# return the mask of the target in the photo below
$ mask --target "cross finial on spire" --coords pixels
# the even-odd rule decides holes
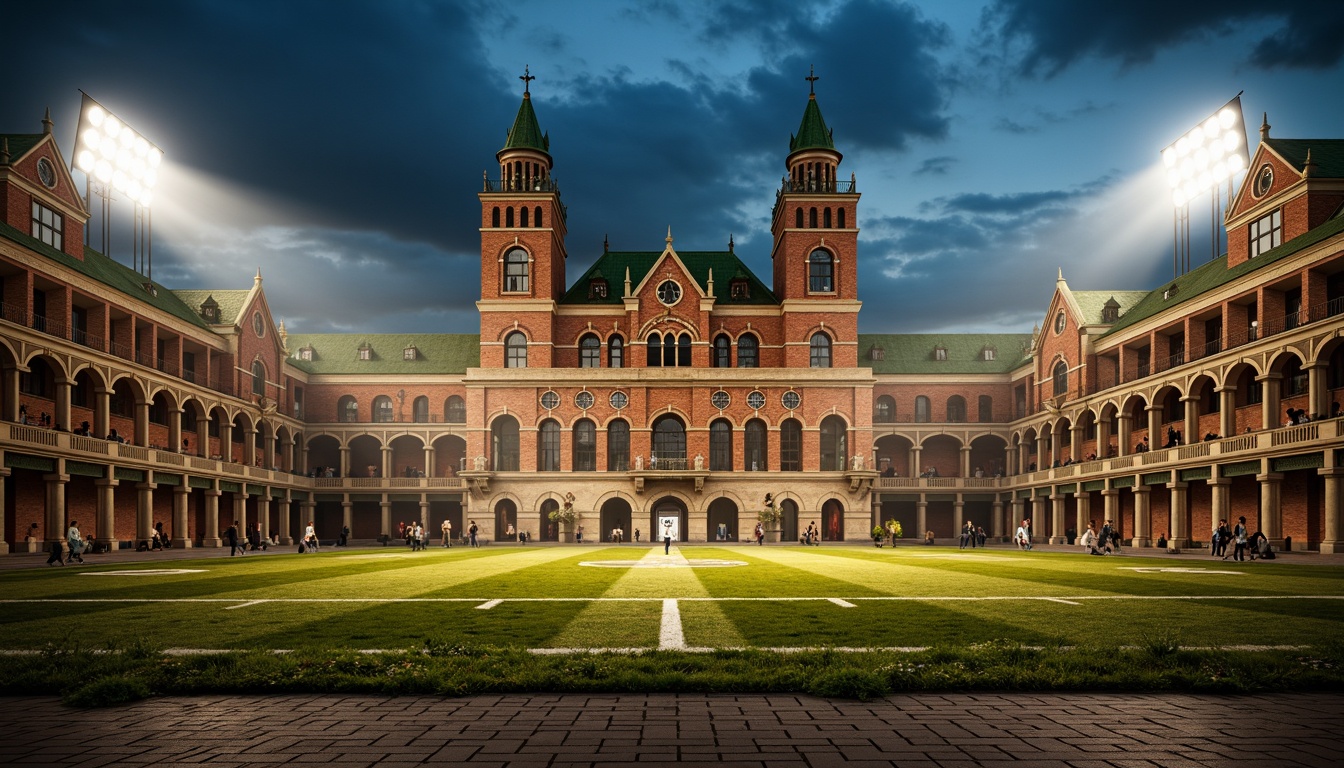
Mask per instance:
[[[810,96],[815,96],[815,81],[820,78],[814,74],[814,65],[810,65],[809,70],[809,76],[805,78],[809,82]]]
[[[525,65],[525,71],[524,75],[518,78],[523,81],[526,89],[524,90],[525,96],[529,96],[530,86],[530,81],[536,79],[535,76],[531,76],[528,65]]]

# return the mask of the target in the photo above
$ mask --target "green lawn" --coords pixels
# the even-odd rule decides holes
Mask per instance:
[[[598,548],[560,547],[357,551],[241,558],[219,558],[7,572],[1,575],[0,650],[36,650],[78,641],[84,648],[148,643],[159,649],[410,649],[427,641],[523,649],[955,648],[996,641],[1034,645],[1140,645],[1159,635],[1175,637],[1185,646],[1324,646],[1344,635],[1344,567],[1267,562],[1232,563],[1199,558],[1088,557],[1081,554],[928,548],[687,547],[666,560],[660,548],[625,546]],[[685,559],[741,561],[736,567],[685,567]],[[198,572],[119,576],[117,572],[178,568]],[[681,632],[668,638],[668,598]],[[599,560],[612,567],[581,566]]]

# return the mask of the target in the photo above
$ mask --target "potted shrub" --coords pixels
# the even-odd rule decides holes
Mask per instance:
[[[874,527],[871,532],[875,547],[881,548],[883,545],[883,541],[887,534],[886,530],[881,525]]]
[[[774,500],[772,494],[766,494],[763,504],[763,508],[757,514],[758,520],[764,529],[766,541],[773,543],[778,542],[780,533],[779,523],[782,518],[782,512]]]

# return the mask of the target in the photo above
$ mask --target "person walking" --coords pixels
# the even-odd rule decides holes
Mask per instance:
[[[764,530],[762,524],[758,522],[755,527],[754,532],[754,536],[759,547],[763,545]]]
[[[59,540],[51,541],[49,557],[45,564],[49,565],[65,565],[64,548],[63,542]]]
[[[969,544],[974,549],[974,530],[973,525],[969,520],[964,523],[961,532],[959,542],[959,549],[965,550]]]
[[[419,549],[423,551],[427,549],[428,536],[429,536],[427,527],[417,523],[416,526]]]
[[[233,521],[235,522],[225,530],[225,537],[230,547],[230,556],[240,553],[246,555],[246,546],[242,542],[241,532],[237,521]]]
[[[478,548],[478,528],[474,521],[469,521],[469,526],[468,531],[470,548]]]
[[[315,524],[311,519],[305,529],[304,540],[308,551],[313,552],[317,552],[319,548],[319,540],[315,530]]]
[[[1244,561],[1246,546],[1248,539],[1248,530],[1246,524],[1246,518],[1242,516],[1238,518],[1238,523],[1233,529],[1232,533],[1234,545],[1234,551],[1232,558],[1236,561]],[[1222,559],[1227,560],[1226,555]]]
[[[672,540],[671,529],[665,525],[664,536],[665,555],[670,555],[670,547]]]
[[[72,520],[67,533],[67,543],[69,548],[68,563],[72,563],[76,562],[83,564],[82,552],[85,544],[84,540],[79,530],[77,521]]]
[[[1022,551],[1028,551],[1032,549],[1029,520],[1024,519],[1017,529],[1014,536],[1014,540]]]
[[[445,548],[451,548],[451,537],[452,527],[451,523],[448,519],[444,519],[441,525],[442,541],[442,546]]]

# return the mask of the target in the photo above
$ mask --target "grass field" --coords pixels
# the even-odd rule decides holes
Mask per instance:
[[[896,690],[1320,690],[1344,686],[1344,567],[1278,561],[1235,563],[1194,557],[1090,557],[1074,553],[905,547],[895,549],[695,546],[672,550],[631,546],[438,549],[415,553],[400,548],[24,569],[0,574],[0,693],[62,692],[70,703],[109,704],[164,693],[321,691],[405,693],[588,691],[798,692],[864,697]]]

